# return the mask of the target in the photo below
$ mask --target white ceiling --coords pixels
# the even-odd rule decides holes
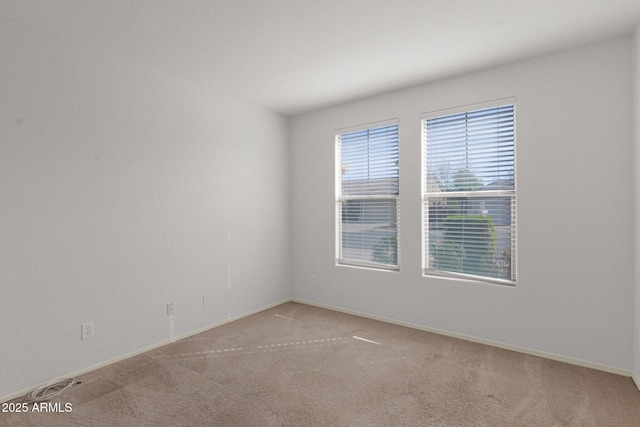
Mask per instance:
[[[640,0],[0,0],[0,17],[22,23],[107,55],[116,55],[203,85],[216,91],[249,101],[287,115],[294,115],[359,98],[452,76],[631,32],[640,18]]]

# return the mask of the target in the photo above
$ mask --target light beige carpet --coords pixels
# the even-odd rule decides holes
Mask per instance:
[[[76,378],[83,382],[53,401],[72,404],[72,411],[67,413],[0,414],[0,424],[4,426],[516,426],[640,426],[640,392],[628,378],[478,344],[290,302]]]

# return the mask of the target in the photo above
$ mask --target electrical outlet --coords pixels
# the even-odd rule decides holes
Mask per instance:
[[[209,295],[205,294],[204,296],[203,294],[203,306],[207,306],[209,302]]]
[[[168,303],[167,306],[167,315],[171,316],[175,314],[175,304],[173,303]]]
[[[317,279],[316,275],[311,275],[311,285],[316,285],[317,283]]]
[[[81,324],[81,340],[85,340],[94,337],[94,322],[89,322]]]

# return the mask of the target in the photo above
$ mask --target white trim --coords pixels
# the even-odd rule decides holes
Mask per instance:
[[[336,262],[336,266],[354,267],[359,268],[364,268],[377,271],[381,271],[398,272],[400,269],[399,265],[396,266],[383,264],[369,263],[362,261],[356,261],[347,259],[337,258]]]
[[[427,268],[423,270],[422,277],[428,277],[443,278],[457,280],[461,280],[469,282],[474,282],[484,284],[491,284],[506,285],[514,287],[516,286],[516,282],[509,280],[494,278],[486,276],[479,276],[467,274]]]
[[[640,390],[640,375],[636,372],[632,372],[632,378],[637,388]]]
[[[490,108],[497,107],[504,105],[513,104],[515,108],[516,101],[516,97],[508,97],[506,98],[496,99],[496,100],[470,104],[449,108],[421,113],[421,120],[429,119],[435,117],[455,114]]]
[[[560,355],[541,351],[533,349],[485,339],[420,325],[356,311],[297,298],[292,298],[292,301],[308,305],[380,321],[423,331],[465,340],[521,353],[588,368],[633,378],[640,389],[640,378],[629,370]]]
[[[518,184],[517,177],[517,158],[516,97],[509,97],[474,104],[433,111],[421,114],[421,191],[422,195],[421,212],[421,259],[423,277],[438,277],[459,278],[465,280],[473,280],[484,283],[501,284],[516,287],[517,283],[517,189]],[[427,160],[427,122],[431,119],[453,115],[505,107],[512,106],[513,144],[514,157],[513,169],[514,187],[510,190],[488,190],[440,192],[427,191],[428,187]],[[510,255],[511,259],[510,279],[504,279],[488,276],[481,276],[469,275],[462,273],[438,270],[429,266],[430,253],[429,244],[429,202],[434,199],[447,199],[457,197],[475,198],[498,197],[510,197],[511,203],[511,222],[510,229],[511,251]]]
[[[421,235],[421,246],[420,250],[421,264],[421,269],[423,273],[429,267],[428,258],[425,254],[425,248],[429,241],[429,216],[428,197],[425,196],[428,188],[426,166],[426,155],[427,153],[425,139],[426,138],[425,131],[424,119],[422,116],[420,123],[420,165],[421,173],[420,177],[421,181],[420,185],[421,197],[420,209],[421,225],[420,233]]]
[[[399,118],[392,118],[368,123],[351,126],[343,128],[335,129],[336,136],[339,136],[343,134],[348,133],[374,128],[389,126],[394,125],[399,125]]]
[[[192,336],[218,327],[223,325],[252,315],[285,303],[291,301],[290,297],[268,305],[228,319],[198,329],[184,334],[134,351],[82,369],[66,374],[59,377],[77,377],[98,369],[141,354]],[[20,397],[24,396],[39,387],[42,384],[38,384],[0,398],[0,402],[5,402]]]
[[[338,129],[335,130],[335,153],[335,212],[334,229],[335,255],[336,265],[363,267],[386,271],[398,271],[400,268],[400,201],[399,186],[397,194],[373,195],[344,195],[342,185],[342,169],[343,165],[342,156],[342,135],[363,131],[367,131],[387,127],[396,126],[398,150],[400,150],[400,123],[398,118],[384,120]],[[342,256],[343,251],[342,242],[342,215],[341,204],[350,201],[395,201],[396,219],[396,265],[388,265],[379,263],[356,260],[351,260]],[[400,159],[398,151],[398,167]]]

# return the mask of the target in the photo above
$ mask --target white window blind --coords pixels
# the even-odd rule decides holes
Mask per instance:
[[[336,135],[336,171],[337,261],[341,264],[361,265],[393,269],[398,268],[399,155],[398,124],[392,124],[344,133]]]
[[[442,115],[438,114],[427,116],[423,121],[423,265],[425,274],[435,274],[473,277],[501,283],[516,284],[516,209],[514,104],[507,104]]]

